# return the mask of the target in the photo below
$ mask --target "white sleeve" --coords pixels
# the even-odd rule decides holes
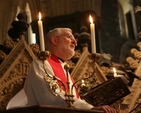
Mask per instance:
[[[79,98],[80,99],[75,99],[74,106],[75,108],[84,109],[89,109],[89,110],[93,108],[94,106],[86,102],[86,101]]]
[[[21,89],[8,103],[6,107],[6,109],[10,109],[14,108],[25,107],[26,106],[28,102],[24,89]]]

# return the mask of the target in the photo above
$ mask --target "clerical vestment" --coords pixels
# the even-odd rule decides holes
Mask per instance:
[[[28,75],[26,81],[24,89],[25,91],[25,95],[27,99],[26,105],[25,106],[42,105],[60,106],[61,107],[68,107],[68,106],[65,100],[65,91],[63,90],[60,92],[58,96],[53,95],[50,89],[48,82],[46,82],[44,78],[45,74],[45,71],[43,65],[43,61],[36,59],[31,63],[31,64]],[[93,106],[89,104],[83,100],[78,97],[76,91],[74,87],[73,91],[74,97],[74,107],[76,108],[87,109],[91,109]],[[58,74],[54,71],[55,68],[50,65],[53,65],[49,62],[51,61],[46,60],[45,63],[45,68],[49,75],[57,76],[54,74]],[[66,77],[66,73],[64,69],[65,62],[63,62],[55,56],[52,56],[57,58],[57,62],[57,64],[59,60],[59,62],[61,67],[58,67],[63,69],[64,73]],[[70,86],[71,84],[72,86],[73,82],[70,78]],[[48,59],[52,61],[53,59]],[[25,97],[21,97],[21,99],[23,98]],[[20,101],[19,98],[18,101]],[[21,106],[23,106],[22,104]],[[58,73],[59,75],[59,72]],[[25,105],[25,102],[24,103]],[[20,105],[19,106],[20,108]]]

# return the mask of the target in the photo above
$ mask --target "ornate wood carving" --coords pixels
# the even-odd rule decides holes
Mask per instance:
[[[88,48],[86,47],[84,47],[84,50],[76,65],[71,74],[74,78],[76,81],[83,78],[83,77],[88,75],[92,73],[93,70],[89,64],[89,58],[87,57],[91,54],[88,52]],[[96,85],[103,82],[107,80],[105,76],[104,74],[103,76],[103,73],[98,65],[96,63],[96,68],[95,72],[96,70],[95,77],[96,80],[95,85]]]
[[[103,113],[103,111],[99,110],[88,110],[80,109],[66,108],[53,106],[45,105],[35,105],[37,106],[26,107],[14,109],[6,110],[0,110],[0,113]]]
[[[7,55],[1,50],[0,51],[0,61],[3,62],[6,58]]]
[[[125,112],[129,112],[139,105],[141,103],[140,98],[141,100],[140,94],[141,96],[141,81],[136,79],[135,79],[131,88],[130,86],[129,88],[131,92],[131,94],[130,94],[123,99],[125,100],[121,103],[126,105],[129,106],[125,109],[124,110]],[[141,61],[140,63],[141,57],[140,58],[141,52],[141,42],[138,42],[137,45],[139,48],[139,49],[132,48],[131,50],[131,54],[133,54],[133,57],[130,57],[132,56],[126,58],[126,60],[129,65],[131,69],[135,70],[134,73],[140,77],[141,77]],[[140,106],[133,112],[141,112],[141,106]]]
[[[0,52],[1,53],[0,55],[1,57],[0,58],[3,58],[3,61],[0,66],[0,78],[1,76],[0,83],[0,109],[5,109],[6,106],[10,99],[23,87],[24,83],[25,80],[28,73],[28,71],[31,61],[32,63],[33,58],[36,58],[32,50],[29,45],[28,46],[24,39],[24,36],[21,36],[20,39],[20,41],[15,44],[11,41],[9,40],[5,42],[6,46],[12,49],[12,51],[7,55],[6,55],[2,52]],[[4,57],[2,57],[3,54]]]

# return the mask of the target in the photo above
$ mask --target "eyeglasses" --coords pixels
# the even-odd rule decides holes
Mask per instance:
[[[71,34],[63,34],[55,37],[59,37],[64,36],[72,40],[73,42],[74,44],[75,42],[75,46],[77,46],[77,42],[73,35]]]
[[[65,36],[70,39],[72,40],[76,40],[72,34],[63,34],[55,37],[58,37]]]

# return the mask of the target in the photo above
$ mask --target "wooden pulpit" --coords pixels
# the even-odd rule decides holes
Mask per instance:
[[[0,113],[105,113],[103,111],[95,110],[86,110],[82,109],[68,108],[58,107],[43,105],[36,105],[38,106],[24,107],[20,108],[16,108],[8,110],[0,110]]]

